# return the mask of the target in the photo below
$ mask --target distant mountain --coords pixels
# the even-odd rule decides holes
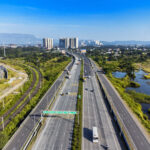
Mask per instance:
[[[24,34],[8,33],[0,33],[0,45],[6,44],[4,45],[10,44],[25,45],[31,45],[42,44],[42,39],[38,38],[31,34]],[[132,40],[130,41],[110,41],[112,42],[104,41],[100,41],[105,45],[150,45],[150,41],[136,41]],[[59,44],[59,39],[54,39],[54,46],[58,46]],[[80,40],[80,42],[83,41],[94,41],[92,40]]]
[[[132,40],[130,41],[113,41],[111,42],[103,41],[101,42],[105,45],[150,45],[150,41],[136,41]]]
[[[0,45],[4,44],[2,43],[7,44],[20,44],[18,45],[26,44],[30,44],[32,45],[37,44],[41,44],[42,42],[42,40],[38,38],[37,39],[34,35],[30,34],[23,34],[9,33],[0,33]]]

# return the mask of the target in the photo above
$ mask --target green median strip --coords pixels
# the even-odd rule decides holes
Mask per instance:
[[[80,77],[78,89],[78,94],[77,98],[76,111],[80,113],[77,115],[75,115],[74,124],[73,134],[72,139],[72,144],[71,149],[74,150],[81,150],[82,140],[82,111],[83,95],[83,62],[82,60],[81,68]]]

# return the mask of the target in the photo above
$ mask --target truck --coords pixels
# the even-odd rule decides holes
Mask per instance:
[[[76,65],[79,65],[79,62],[77,62]]]
[[[98,138],[99,140],[98,136],[98,132],[97,127],[94,126],[93,129],[93,143],[98,143]]]
[[[70,71],[68,69],[67,72],[68,76],[70,73]]]
[[[71,74],[67,76],[69,77],[68,78],[70,79],[71,78]]]
[[[66,78],[69,79],[71,78],[71,73],[70,75],[66,75]]]

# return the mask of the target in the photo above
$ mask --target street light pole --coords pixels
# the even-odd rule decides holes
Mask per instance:
[[[47,107],[48,105],[48,95],[47,97]]]
[[[35,113],[34,115],[34,127],[35,125]]]
[[[54,98],[56,98],[56,84],[55,87],[55,91],[54,96],[55,94]]]
[[[41,122],[42,124],[42,119],[43,115],[42,114],[42,109],[41,112]]]

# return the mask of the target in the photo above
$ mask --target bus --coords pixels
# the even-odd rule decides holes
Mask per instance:
[[[98,134],[97,127],[93,127],[93,143],[98,143]]]

